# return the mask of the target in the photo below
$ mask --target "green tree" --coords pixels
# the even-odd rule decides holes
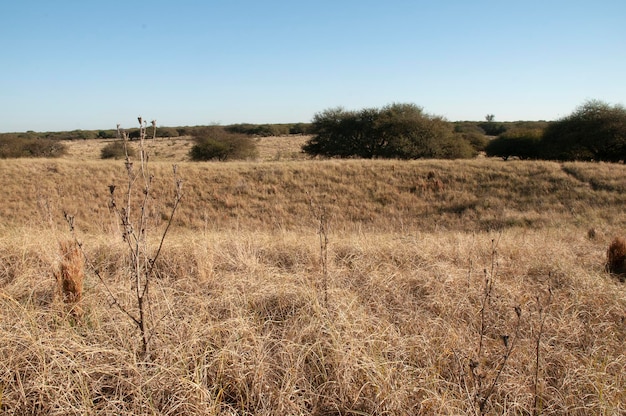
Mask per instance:
[[[535,159],[541,157],[541,141],[543,132],[541,129],[521,128],[514,128],[503,133],[497,138],[492,140],[486,145],[485,150],[487,156],[495,156],[507,159],[514,156],[523,159]]]
[[[592,100],[584,103],[571,114],[548,125],[542,139],[542,156],[549,159],[566,160],[597,160],[615,162],[626,159],[626,109],[620,105],[613,106],[598,100]]]
[[[314,116],[310,131],[315,135],[302,147],[306,154],[334,157],[387,158],[415,159],[420,158],[459,158],[470,157],[475,153],[470,144],[460,136],[454,135],[450,124],[442,118],[425,113],[422,108],[412,104],[395,103],[379,109],[367,108],[357,111],[348,111],[340,107],[322,111]]]

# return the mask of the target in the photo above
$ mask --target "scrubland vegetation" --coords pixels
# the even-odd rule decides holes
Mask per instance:
[[[569,161],[602,161],[617,162],[626,160],[626,108],[621,105],[613,105],[597,100],[590,100],[578,107],[569,115],[545,125],[520,126],[499,134],[498,138],[490,142],[485,148],[488,155],[506,157],[515,156],[525,159],[539,159]]]
[[[123,229],[110,207],[111,184],[123,189],[126,174],[123,161],[99,160],[101,146],[81,141],[68,143],[68,155],[55,159],[13,159],[0,162],[5,194],[0,208],[0,411],[5,414],[182,414],[223,415],[477,414],[614,415],[626,413],[626,293],[624,283],[606,270],[608,245],[626,229],[626,166],[619,164],[478,159],[458,161],[338,160],[290,160],[305,139],[275,138],[259,142],[259,162],[198,163],[186,161],[191,140],[148,142],[156,156],[145,226],[160,232],[167,223],[176,191],[170,161],[177,161],[184,194],[154,269],[147,312],[152,323],[149,356],[143,355],[140,330],[112,300],[131,310],[134,300],[127,242],[122,239]],[[80,260],[69,260],[71,235],[62,212],[70,215],[87,260],[80,301],[63,278],[80,265]],[[147,242],[151,248],[159,245],[158,233]],[[140,207],[141,193],[130,203]],[[615,244],[613,259],[621,254]]]
[[[248,125],[166,128],[157,139],[121,142],[112,131],[0,135],[0,172],[4,181],[0,234],[0,409],[5,414],[156,414],[255,415],[444,414],[613,415],[626,413],[626,390],[626,238],[626,165],[575,161],[624,159],[625,109],[592,100],[556,123],[497,123],[490,114],[484,123],[450,123],[413,105],[395,104],[380,109],[330,110],[317,114],[311,125]],[[554,161],[509,161],[475,156],[484,150],[489,155]],[[128,139],[148,137],[144,127],[121,134]],[[344,159],[312,159],[308,156],[336,156]],[[427,160],[433,157],[465,160]]]

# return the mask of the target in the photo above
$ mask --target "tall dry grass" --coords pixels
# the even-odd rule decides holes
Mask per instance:
[[[626,194],[619,190],[626,185],[626,165],[592,164],[594,179],[583,181],[567,172],[561,164],[550,162],[506,162],[495,160],[465,161],[349,161],[190,163],[178,164],[184,174],[186,199],[175,220],[177,226],[192,229],[242,230],[293,229],[310,225],[308,192],[335,200],[335,226],[348,231],[368,230],[401,232],[416,229],[425,231],[448,230],[486,231],[518,227],[539,229],[572,225],[595,228],[599,234],[610,233],[617,235],[626,224],[626,216],[617,208],[626,204]],[[8,196],[0,206],[0,215],[8,224],[33,225],[53,222],[56,227],[64,227],[62,211],[66,210],[76,217],[77,228],[94,232],[110,232],[113,226],[107,205],[108,184],[124,182],[124,173],[114,161],[7,160],[0,164],[0,173],[5,180],[5,191]],[[154,205],[148,216],[157,225],[165,222],[169,212],[168,202],[173,199],[171,164],[166,162],[151,162],[154,175]],[[610,173],[614,178],[613,190],[589,185],[593,181],[600,181]]]
[[[292,135],[294,136],[282,136],[260,137],[254,139],[259,151],[258,161],[299,160],[305,159],[305,155],[301,151],[302,146],[310,136]],[[190,161],[189,152],[194,143],[193,137],[188,136],[161,138],[147,140],[144,146],[151,156],[152,161],[176,163]],[[102,149],[116,139],[89,139],[87,140],[65,140],[61,142],[69,149],[66,154],[62,155],[61,159],[88,161],[100,160]]]
[[[154,357],[149,366],[136,360],[141,347],[131,323],[110,307],[104,290],[93,278],[86,281],[84,325],[77,327],[59,319],[45,293],[54,291],[54,278],[46,278],[47,259],[27,260],[43,243],[45,252],[54,250],[56,236],[43,235],[38,241],[24,237],[16,244],[1,244],[2,255],[25,260],[11,262],[21,271],[8,283],[3,275],[1,306],[2,408],[5,412],[130,414],[134,413],[245,414],[465,414],[477,411],[468,367],[478,348],[484,267],[490,267],[492,234],[456,232],[334,235],[329,250],[329,306],[324,308],[319,276],[320,263],[315,228],[308,233],[179,233],[163,254],[157,289],[162,295],[153,312],[165,315],[153,342]],[[626,358],[623,353],[625,299],[623,287],[603,272],[604,246],[587,239],[579,229],[548,232],[517,229],[501,233],[496,278],[486,320],[482,367],[489,386],[503,354],[502,335],[513,335],[516,305],[522,310],[519,339],[484,409],[491,413],[533,413],[537,326],[540,318],[535,298],[551,289],[554,299],[546,313],[538,385],[541,414],[617,414],[623,412]],[[116,293],[123,297],[129,286],[123,267],[124,246],[114,240],[95,235],[87,246]]]
[[[624,224],[621,193],[595,187],[555,163],[346,161],[182,165],[187,194],[177,223],[157,262],[152,313],[162,318],[152,339],[152,360],[140,361],[141,344],[133,324],[109,304],[106,290],[90,272],[84,281],[82,324],[60,318],[53,300],[57,283],[52,272],[63,231],[56,219],[57,209],[73,208],[86,252],[121,302],[131,302],[125,248],[114,220],[108,220],[106,187],[119,169],[114,162],[6,161],[0,168],[18,184],[0,206],[2,215],[13,215],[0,229],[0,411],[9,414],[160,414],[241,415],[310,414],[479,414],[481,410],[489,414],[623,414],[626,401],[626,295],[624,285],[604,271],[608,244]],[[326,288],[321,277],[319,226],[309,213],[307,193],[333,196],[327,245]],[[620,174],[624,166],[594,164],[599,175]],[[47,181],[58,186],[53,193],[29,194]],[[505,338],[516,341],[504,366]],[[493,285],[485,309],[485,276]],[[164,221],[158,209],[150,215],[154,222]],[[77,198],[70,200],[60,187],[70,188]],[[586,236],[591,225],[597,232],[593,240]],[[11,212],[18,205],[27,213]]]

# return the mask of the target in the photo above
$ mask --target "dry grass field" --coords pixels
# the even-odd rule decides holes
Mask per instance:
[[[260,161],[304,159],[300,149],[309,136],[278,136],[276,137],[261,137],[253,139],[257,142]],[[154,140],[146,140],[145,147],[153,161],[180,162],[189,160],[188,154],[193,144],[192,138],[187,136],[170,138],[158,138]],[[92,139],[88,140],[66,140],[62,142],[68,147],[68,154],[62,158],[80,161],[99,160],[102,148],[116,139]]]
[[[129,278],[129,252],[118,221],[109,209],[109,185],[125,186],[124,161],[99,161],[95,143],[79,143],[65,159],[0,160],[3,188],[0,216],[0,414],[118,415],[123,414],[184,415],[406,415],[418,414],[626,415],[626,284],[605,271],[607,249],[614,237],[626,235],[626,166],[617,164],[533,162],[491,160],[449,161],[413,161],[303,160],[293,144],[275,137],[259,143],[267,145],[257,162],[193,163],[185,160],[188,143],[181,139],[160,143],[149,169],[155,177],[145,226],[154,231],[148,245],[156,247],[172,206],[174,179],[170,162],[177,162],[184,195],[155,268],[149,299],[151,353],[144,358],[137,327],[112,300],[133,312],[133,282]],[[59,289],[58,277],[68,268],[58,247],[72,238],[62,212],[75,216],[75,231],[87,259],[79,312]]]

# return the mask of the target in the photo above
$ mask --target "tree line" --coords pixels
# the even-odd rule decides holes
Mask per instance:
[[[484,151],[486,155],[508,158],[580,161],[590,160],[614,162],[626,160],[626,109],[620,105],[612,105],[596,100],[586,102],[569,115],[553,122],[496,123],[493,115],[487,115],[484,123],[448,123],[442,117],[425,113],[422,108],[412,104],[394,104],[378,109],[364,109],[357,111],[348,111],[341,108],[326,110],[315,115],[311,127],[313,137],[305,144],[303,151],[313,156],[337,157],[418,159],[423,158],[453,159],[474,157],[478,152]]]
[[[273,124],[237,124],[224,126],[159,127],[157,137],[192,136],[195,142],[190,152],[191,160],[210,160],[249,159],[257,156],[255,137],[300,134],[311,135],[301,150],[311,157],[419,159],[423,158],[446,159],[471,158],[482,152],[488,156],[507,158],[558,160],[591,160],[615,162],[626,160],[626,109],[620,105],[611,105],[602,101],[592,100],[584,103],[567,116],[555,121],[496,122],[494,114],[488,114],[483,122],[449,122],[440,116],[427,113],[423,108],[411,103],[395,103],[379,108],[365,108],[358,110],[348,110],[341,107],[324,110],[314,115],[311,123]],[[32,132],[0,134],[0,158],[15,157],[57,157],[67,151],[58,139],[115,138],[115,130],[90,131],[76,130],[71,132],[41,133]],[[138,137],[138,129],[128,129],[130,139]],[[117,150],[110,146],[108,157],[114,157]]]
[[[486,146],[485,150],[488,156],[498,156],[503,158],[516,157],[523,159],[536,159],[574,161],[599,161],[616,162],[626,160],[626,109],[621,105],[613,105],[597,100],[592,100],[586,102],[577,108],[570,114],[558,120],[549,123],[543,128],[517,128],[504,132]]]

